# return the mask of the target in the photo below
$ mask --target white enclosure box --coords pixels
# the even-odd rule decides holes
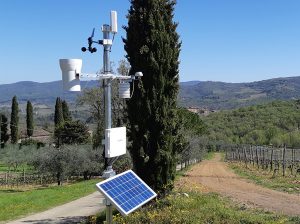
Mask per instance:
[[[59,62],[62,73],[63,89],[66,91],[81,91],[81,89],[79,75],[81,72],[82,64],[82,60],[80,59],[60,59]]]
[[[112,33],[116,33],[118,32],[117,19],[117,12],[115,11],[111,11],[111,31]]]
[[[123,99],[127,99],[130,98],[130,83],[128,82],[120,82],[119,85],[119,98]]]
[[[107,129],[105,131],[105,156],[106,158],[110,158],[120,156],[126,154],[126,128],[124,127],[117,127],[119,128],[115,128]]]

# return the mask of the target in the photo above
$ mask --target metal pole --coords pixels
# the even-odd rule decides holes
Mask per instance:
[[[106,129],[110,129],[112,125],[111,112],[111,79],[107,79],[104,81],[105,107],[105,127]],[[104,45],[103,63],[104,73],[104,74],[108,74],[111,73],[109,54],[110,50],[110,45]],[[108,178],[115,175],[115,173],[112,168],[111,160],[107,158],[105,158],[105,166],[104,178]],[[112,206],[111,202],[107,199],[106,200],[106,220],[108,224],[112,224]],[[103,30],[103,40],[107,40],[110,39],[110,26],[108,25],[103,25],[102,32]]]
[[[112,127],[111,110],[111,79],[105,79],[104,83],[105,105],[105,129],[109,129]],[[104,74],[108,74],[111,73],[110,62],[109,54],[110,50],[110,45],[104,45],[103,62],[103,64]],[[103,40],[107,40],[110,39],[110,26],[108,25],[103,25]],[[112,167],[111,163],[109,159],[105,158],[106,171],[112,171]]]
[[[112,224],[112,219],[113,221],[112,216],[112,206],[111,202],[107,199],[106,200],[106,223],[108,224]]]

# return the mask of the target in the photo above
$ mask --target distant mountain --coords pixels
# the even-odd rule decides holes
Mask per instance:
[[[12,97],[16,95],[19,103],[23,103],[29,100],[34,103],[37,103],[49,105],[54,105],[57,97],[60,97],[68,101],[74,102],[79,93],[77,92],[64,92],[62,86],[62,81],[56,81],[44,83],[40,83],[28,81],[16,82],[18,83],[0,85],[0,106],[6,105],[10,105]],[[92,87],[97,85],[97,81],[93,81],[89,82],[82,82],[82,87],[86,88],[87,87]]]
[[[207,81],[197,81],[181,82],[180,85],[179,104],[183,106],[198,107],[212,109],[228,109],[251,105],[268,102],[275,100],[283,100],[296,99],[300,98],[300,77],[290,77],[286,78],[279,78],[247,83],[231,83]],[[20,103],[26,102],[28,99],[34,103],[45,104],[51,106],[55,104],[56,97],[61,97],[70,102],[75,102],[76,98],[79,93],[67,93],[62,91],[62,82],[58,81],[43,83],[25,81],[12,84],[8,84],[0,85],[0,106],[10,105],[12,97],[16,95]],[[89,82],[82,82],[82,87],[87,88],[97,86],[97,81],[91,81]]]
[[[254,82],[248,83],[230,83],[206,81],[207,82],[193,82],[181,83],[180,88],[179,101],[182,106],[199,107],[205,107],[211,109],[228,109],[268,102],[275,100],[287,100],[300,98],[300,77],[289,77],[287,78],[278,78]]]

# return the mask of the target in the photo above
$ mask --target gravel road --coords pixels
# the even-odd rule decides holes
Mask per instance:
[[[187,178],[192,182],[196,184],[198,183],[205,186],[209,191],[218,192],[244,204],[284,214],[291,215],[300,215],[300,195],[294,195],[269,189],[256,185],[248,180],[239,177],[230,170],[225,162],[221,162],[221,154],[216,154],[213,160],[208,161],[204,161],[194,166],[187,174]]]

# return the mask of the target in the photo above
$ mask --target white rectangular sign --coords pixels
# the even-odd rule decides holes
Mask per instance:
[[[116,157],[122,155],[126,154],[126,127],[119,127],[117,128],[106,129],[105,132],[105,157],[108,158]]]

